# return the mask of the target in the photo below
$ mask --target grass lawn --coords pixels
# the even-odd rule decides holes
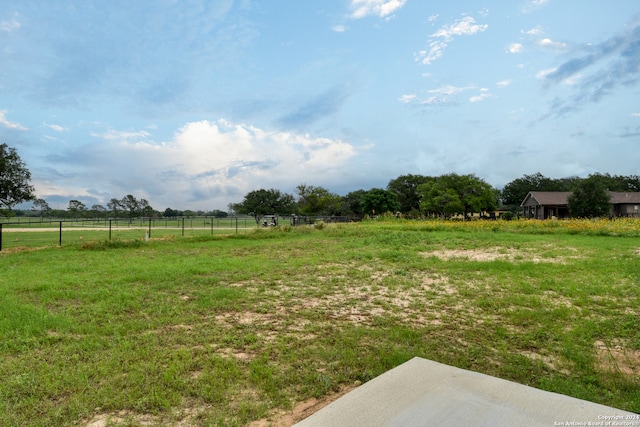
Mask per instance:
[[[81,242],[61,248],[0,252],[0,425],[15,426],[89,425],[104,421],[113,425],[209,425],[242,426],[292,408],[295,404],[361,384],[416,356],[635,412],[640,408],[640,222],[493,222],[461,223],[382,221],[308,228],[279,227],[226,236],[201,236],[145,241]]]

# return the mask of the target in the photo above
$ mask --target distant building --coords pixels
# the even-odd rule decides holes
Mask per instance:
[[[525,218],[541,219],[558,218],[564,218],[569,217],[568,204],[568,198],[571,192],[556,192],[530,191],[520,205],[523,210],[523,214]],[[611,216],[640,217],[640,192],[609,192],[611,199]]]

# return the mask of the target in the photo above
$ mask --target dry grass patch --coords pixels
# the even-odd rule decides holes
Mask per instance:
[[[557,358],[551,355],[547,354],[542,354],[537,352],[529,351],[521,351],[520,354],[532,360],[541,362],[549,368],[553,370],[561,373],[565,375],[570,375],[570,371],[568,369],[561,367],[561,364]]]
[[[609,345],[601,340],[595,341],[596,353],[596,358],[599,369],[605,372],[617,373],[636,378],[640,378],[640,351],[630,349],[620,341],[614,341]]]

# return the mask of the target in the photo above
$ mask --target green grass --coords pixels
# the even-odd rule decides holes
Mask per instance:
[[[498,230],[412,222],[370,223],[326,226],[322,229],[284,227],[226,236],[199,235],[183,239],[173,237],[145,242],[138,237],[84,241],[60,248],[0,252],[0,426],[86,425],[101,417],[120,425],[244,425],[307,399],[365,382],[413,357],[418,356],[631,411],[640,412],[640,243],[637,238],[573,232],[523,229]]]

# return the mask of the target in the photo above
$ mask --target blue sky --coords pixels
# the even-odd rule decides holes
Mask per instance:
[[[53,207],[65,208],[71,199],[81,200],[89,207],[129,194],[147,199],[155,209],[226,209],[229,202],[240,202],[248,191],[273,187],[292,194],[299,183],[323,187],[341,195],[359,189],[384,188],[390,180],[406,174],[437,176],[448,173],[473,173],[498,188],[525,174],[540,172],[549,177],[585,176],[595,172],[623,175],[640,174],[640,2],[625,0],[527,0],[434,2],[418,0],[40,0],[3,0],[0,4],[0,141],[16,148],[31,171],[36,193]]]

